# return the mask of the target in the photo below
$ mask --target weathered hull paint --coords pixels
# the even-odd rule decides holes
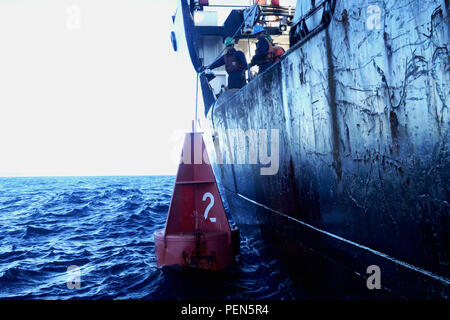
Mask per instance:
[[[449,94],[448,19],[446,1],[378,1],[381,11],[381,28],[369,30],[366,24],[369,1],[342,1],[337,1],[333,18],[328,28],[288,53],[285,58],[227,99],[219,99],[209,113],[203,127],[211,132],[208,148],[213,156],[214,170],[222,185],[231,209],[243,201],[255,206],[251,214],[233,216],[242,229],[249,225],[264,227],[290,243],[315,248],[364,276],[368,265],[377,264],[382,268],[384,285],[400,295],[415,298],[447,298],[449,281],[449,154],[449,129],[448,98]],[[278,129],[280,134],[280,165],[277,175],[261,176],[260,165],[218,164],[213,149],[225,155],[232,153],[226,129]],[[241,148],[236,152],[247,152]]]

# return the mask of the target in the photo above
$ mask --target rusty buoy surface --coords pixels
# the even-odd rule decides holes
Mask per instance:
[[[236,226],[230,227],[216,182],[208,157],[202,134],[195,132],[186,134],[181,158],[165,228],[156,231],[154,235],[157,266],[179,266],[209,270],[221,270],[227,268],[235,261],[235,257],[239,250],[239,230]]]

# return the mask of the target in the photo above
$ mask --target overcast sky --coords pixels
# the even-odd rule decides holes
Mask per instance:
[[[0,176],[71,175],[133,175],[176,174],[176,158],[181,151],[179,133],[188,130],[194,113],[195,97],[195,74],[188,58],[173,52],[169,38],[171,20],[176,4],[176,0],[0,0]]]

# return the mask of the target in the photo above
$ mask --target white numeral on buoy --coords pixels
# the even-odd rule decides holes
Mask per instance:
[[[208,217],[208,214],[211,208],[213,207],[214,203],[214,196],[210,193],[208,192],[203,195],[202,201],[206,201],[207,198],[211,198],[209,199],[211,200],[209,204],[206,208],[204,215],[205,221]],[[216,222],[216,218],[210,218],[211,223],[212,222]]]

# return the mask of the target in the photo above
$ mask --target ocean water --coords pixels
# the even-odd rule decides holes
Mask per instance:
[[[265,248],[263,242],[250,234],[241,234],[241,251],[234,266],[227,271],[216,273],[210,272],[157,269],[155,261],[153,231],[164,227],[172,193],[175,176],[149,176],[145,177],[84,177],[0,178],[0,299],[250,299],[299,299],[302,294],[286,272],[280,269],[277,259],[264,254]],[[69,266],[79,266],[80,288],[69,288],[67,283],[70,279]]]

